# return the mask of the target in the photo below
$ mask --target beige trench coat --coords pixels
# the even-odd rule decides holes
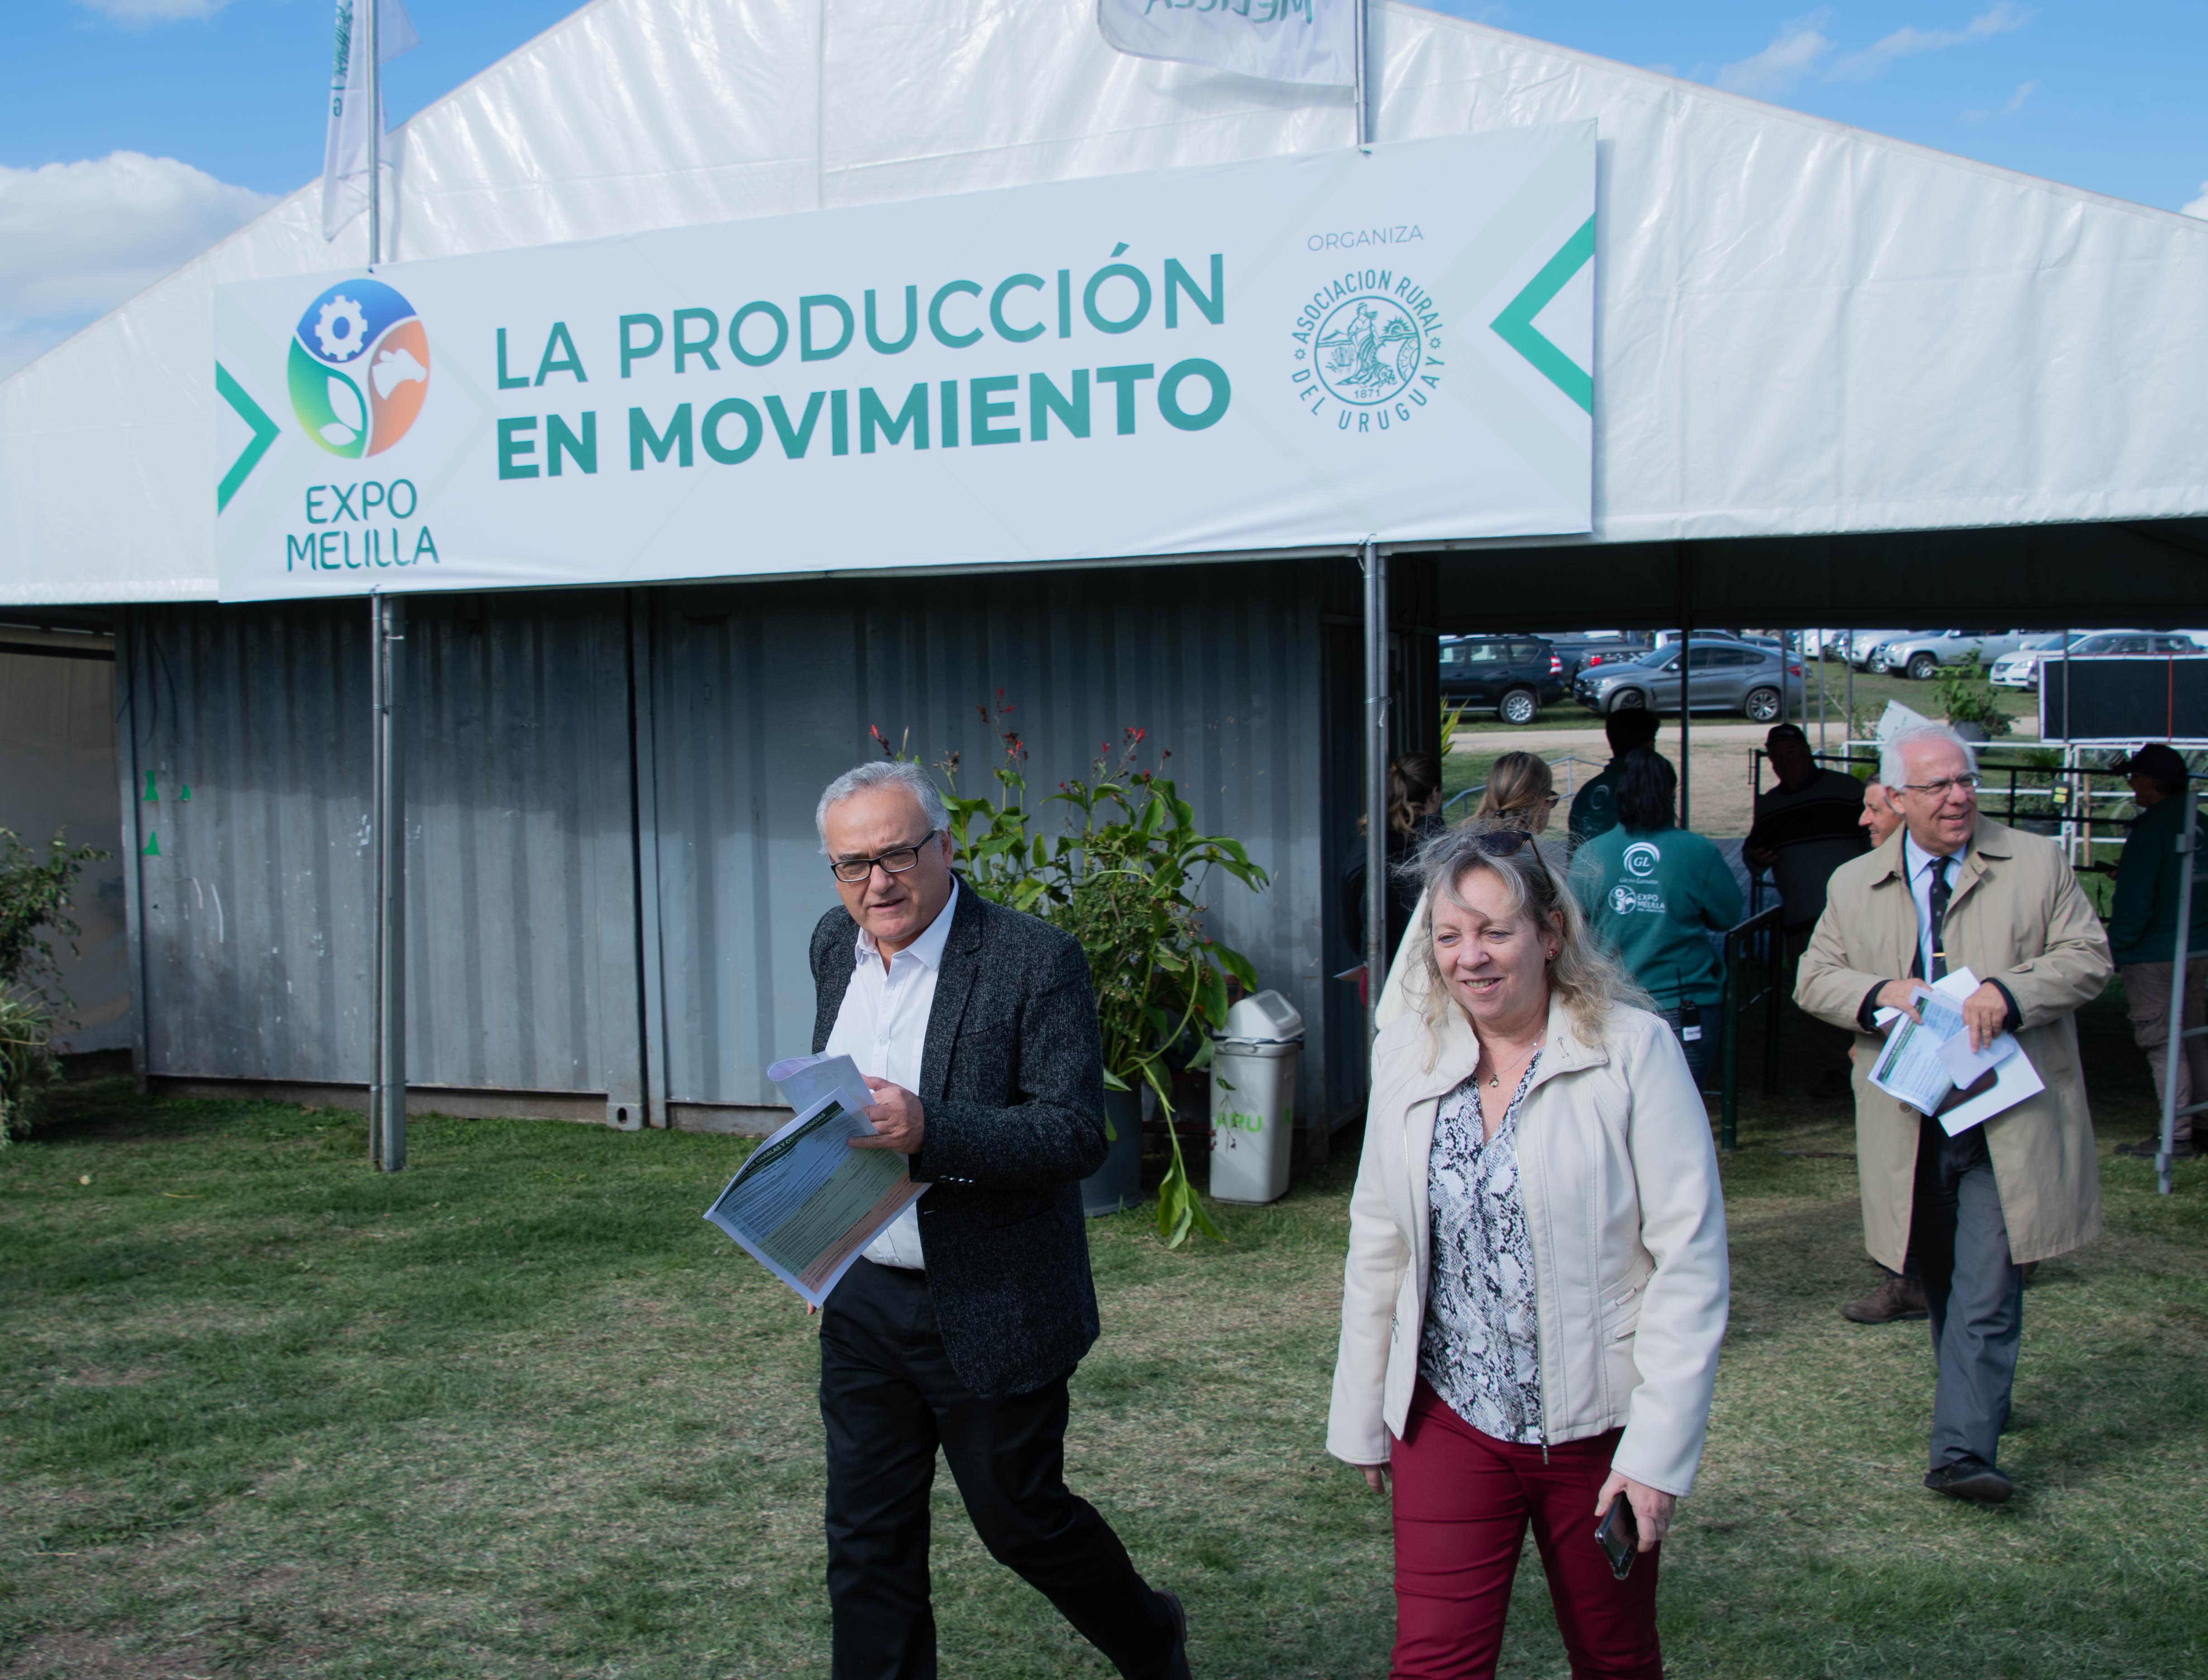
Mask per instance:
[[[1948,963],[2006,986],[2023,1018],[2017,1039],[2047,1089],[1983,1124],[2014,1263],[2048,1259],[2094,1239],[2101,1225],[2097,1160],[2073,1013],[2101,993],[2114,972],[2104,931],[2055,843],[1980,818],[1942,927]],[[1860,1187],[1866,1245],[1874,1259],[1896,1272],[1903,1269],[1908,1242],[1920,1116],[1869,1084],[1868,1075],[1879,1038],[1860,1032],[1857,1011],[1875,984],[1909,975],[1918,933],[1916,907],[1904,874],[1902,831],[1869,854],[1843,865],[1830,879],[1827,903],[1799,969],[1796,999],[1813,1017],[1858,1032],[1853,1068]]]

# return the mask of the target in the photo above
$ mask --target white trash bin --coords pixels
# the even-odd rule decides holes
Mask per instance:
[[[1265,990],[1230,1007],[1224,1029],[1215,1038],[1210,1085],[1211,1138],[1210,1195],[1229,1203],[1264,1203],[1279,1198],[1287,1188],[1295,1091],[1303,1029],[1300,1013],[1277,992]]]

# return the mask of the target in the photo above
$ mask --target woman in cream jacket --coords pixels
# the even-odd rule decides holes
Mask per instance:
[[[1729,1297],[1721,1191],[1706,1112],[1675,1037],[1591,939],[1575,898],[1519,830],[1473,827],[1442,835],[1422,855],[1431,932],[1399,959],[1425,969],[1419,1005],[1389,1024],[1375,1044],[1371,1105],[1354,1197],[1328,1447],[1383,1491],[1392,1473],[1399,1622],[1393,1671],[1399,1680],[1492,1674],[1515,1568],[1527,1526],[1533,1527],[1575,1676],[1661,1676],[1654,1613],[1655,1548],[1699,1464]],[[1623,1496],[1640,1531],[1638,1563],[1618,1581],[1594,1538],[1599,1518]]]

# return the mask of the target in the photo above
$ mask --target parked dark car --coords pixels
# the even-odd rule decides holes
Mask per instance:
[[[1589,667],[1632,658],[1653,646],[1649,633],[1643,631],[1572,633],[1543,633],[1560,661],[1563,675],[1568,681]]]
[[[1563,663],[1547,639],[1528,634],[1449,637],[1441,642],[1439,656],[1439,689],[1443,704],[1476,712],[1495,712],[1509,723],[1532,723],[1543,705],[1562,702],[1570,690]]]

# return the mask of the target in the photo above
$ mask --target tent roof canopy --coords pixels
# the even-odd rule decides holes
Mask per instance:
[[[1695,588],[1733,566],[1744,584],[1838,605],[1889,562],[1828,540],[1875,533],[2123,524],[2129,536],[2081,537],[2031,574],[2052,618],[2076,556],[2197,554],[2208,485],[2195,446],[2208,431],[2208,224],[2013,174],[1384,0],[1374,7],[1377,135],[1386,141],[1594,117],[1601,137],[1596,272],[1594,543],[1636,545],[1605,577],[1677,576],[1638,545],[1803,537],[1824,545],[1787,558],[1698,561]],[[1090,0],[953,0],[917,9],[880,0],[597,0],[411,121],[394,136],[389,255],[399,261],[994,187],[1326,149],[1351,141],[1347,91],[1293,87],[1118,55],[1100,39]],[[361,260],[365,222],[322,241],[317,185],[304,189],[0,387],[0,603],[93,603],[213,597],[218,404],[209,375],[216,284],[325,271]],[[1955,598],[1982,601],[1989,567],[2008,599],[2020,550],[1989,534],[1911,549],[1936,573],[1977,555]],[[1761,609],[1757,621],[1843,621],[1850,615]]]

